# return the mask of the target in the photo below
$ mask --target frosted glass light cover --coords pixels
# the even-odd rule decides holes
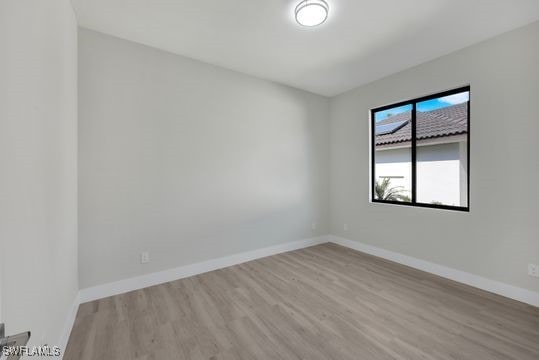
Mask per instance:
[[[296,20],[300,25],[310,27],[319,25],[323,23],[328,18],[329,7],[326,1],[322,0],[304,0],[297,5],[295,10],[295,14]]]

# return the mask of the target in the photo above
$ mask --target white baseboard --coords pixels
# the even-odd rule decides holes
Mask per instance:
[[[273,255],[320,244],[330,242],[405,265],[468,285],[535,306],[539,308],[539,293],[485,278],[483,277],[391,251],[333,235],[326,235],[313,238],[286,243],[214,259],[118,281],[80,290],[68,315],[59,345],[64,352],[66,347],[76,315],[79,304],[151,286],[192,276]]]
[[[200,274],[253,260],[281,253],[295,250],[327,242],[329,238],[325,235],[321,236],[277,245],[223,257],[153,273],[83,289],[80,290],[80,302],[83,303],[139,289]]]
[[[333,235],[328,236],[330,242],[385,259],[430,273],[468,285],[531,305],[539,307],[539,292],[533,291],[489,279],[476,275],[437,264],[395,252],[340,237]]]
[[[76,317],[80,303],[80,292],[77,293],[66,318],[61,336],[58,342],[57,346],[59,346],[61,351],[60,355],[57,359],[62,359],[68,344],[69,339]]]

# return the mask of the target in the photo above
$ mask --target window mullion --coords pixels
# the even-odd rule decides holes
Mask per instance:
[[[416,194],[417,196],[416,185],[417,175],[416,142],[416,107],[417,103],[415,101],[412,105],[411,118],[411,130],[412,134],[411,139],[411,163],[412,167],[411,182],[411,203],[415,205],[417,203]]]

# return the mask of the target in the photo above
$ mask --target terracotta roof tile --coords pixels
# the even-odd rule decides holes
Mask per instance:
[[[462,134],[467,133],[467,103],[462,103],[435,110],[424,112],[417,112],[417,140]],[[411,124],[410,122],[392,134],[376,135],[376,145],[383,145],[411,141]],[[376,125],[383,125],[403,121],[411,121],[411,111],[407,111],[387,118],[376,123]]]

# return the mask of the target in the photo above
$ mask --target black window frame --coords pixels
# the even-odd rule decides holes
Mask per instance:
[[[450,210],[466,212],[470,212],[470,170],[471,166],[470,161],[470,133],[471,123],[470,119],[471,97],[470,85],[430,95],[399,102],[370,109],[371,133],[371,202],[376,203],[391,204],[405,206]],[[468,91],[469,97],[467,104],[467,188],[467,201],[466,206],[438,205],[438,204],[419,203],[416,201],[417,183],[417,164],[416,149],[417,145],[416,132],[416,109],[418,103],[446,96],[457,94]],[[411,117],[411,165],[412,169],[411,178],[411,202],[406,202],[376,199],[375,194],[376,175],[375,171],[376,161],[376,129],[375,114],[382,111],[402,106],[412,104]]]

